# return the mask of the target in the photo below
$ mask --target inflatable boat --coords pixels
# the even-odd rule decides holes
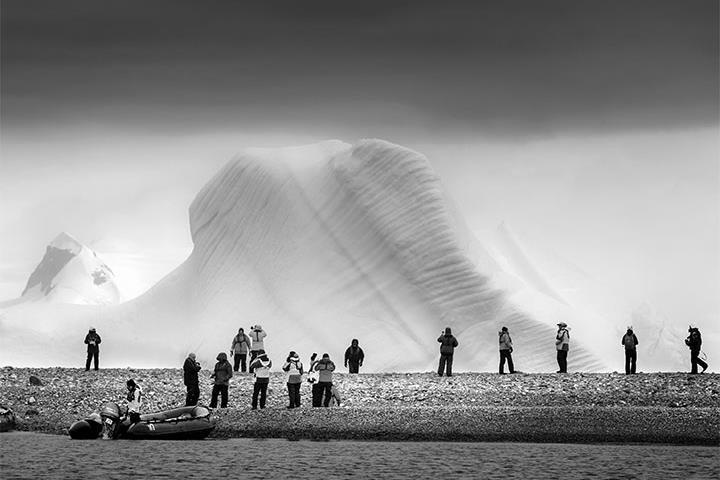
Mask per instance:
[[[181,407],[165,411],[141,415],[138,422],[132,423],[128,417],[121,414],[120,407],[114,403],[106,403],[102,408],[99,416],[100,422],[93,416],[74,423],[69,430],[71,438],[97,438],[101,436],[106,439],[122,438],[127,439],[161,439],[168,440],[201,439],[207,437],[215,427],[216,420],[208,409],[202,406],[195,406]]]
[[[76,439],[97,439],[101,434],[103,430],[103,424],[100,414],[94,413],[84,419],[74,422],[70,427],[68,431],[71,438]]]

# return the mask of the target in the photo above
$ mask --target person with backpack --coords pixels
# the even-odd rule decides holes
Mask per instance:
[[[444,331],[437,340],[440,344],[440,356],[438,370],[438,375],[442,376],[444,370],[448,377],[452,376],[452,367],[454,350],[458,345],[458,341],[452,334],[451,327],[446,327]]]
[[[708,364],[703,360],[699,358],[699,355],[701,350],[702,342],[701,333],[697,327],[689,326],[688,330],[689,334],[684,343],[690,348],[691,356],[691,374],[698,374],[697,366],[700,365],[703,370],[699,373],[704,373],[708,366]]]
[[[556,338],[557,361],[559,368],[558,373],[567,373],[567,357],[569,349],[570,338],[569,334],[569,330],[565,322],[561,322],[557,324],[558,330]]]
[[[221,395],[221,408],[227,408],[228,400],[228,396],[229,382],[233,375],[232,365],[228,362],[226,352],[220,352],[216,358],[217,362],[215,365],[213,374],[210,375],[214,380],[214,384],[212,390],[210,408],[216,408],[217,406],[218,395]]]
[[[194,353],[189,353],[183,365],[184,378],[184,382],[187,391],[186,396],[186,402],[185,406],[192,406],[197,405],[200,393],[199,390],[199,382],[198,373],[201,368],[200,364],[196,361],[196,357]]]
[[[344,364],[345,368],[349,366],[349,374],[355,374],[359,373],[359,369],[362,365],[364,360],[364,353],[361,347],[359,347],[359,341],[356,339],[352,339],[351,344],[345,351]]]
[[[317,388],[313,390],[313,407],[320,407],[322,401],[322,406],[327,407],[329,406],[332,395],[332,373],[335,369],[335,365],[330,358],[328,353],[324,353],[321,359],[314,364],[314,370],[319,373]]]
[[[83,342],[87,345],[87,355],[85,372],[90,370],[91,360],[94,360],[94,370],[98,371],[99,365],[99,345],[101,342],[101,337],[97,333],[95,328],[91,327],[88,332]]]
[[[250,369],[255,375],[255,383],[253,389],[252,400],[251,404],[252,410],[256,410],[258,406],[258,395],[260,409],[264,409],[266,405],[267,392],[269,383],[270,369],[272,366],[272,362],[267,356],[264,350],[259,350],[255,359],[251,362]]]
[[[289,402],[288,409],[297,408],[301,406],[300,395],[300,387],[302,382],[303,366],[298,355],[294,351],[290,351],[285,363],[282,368],[282,370],[288,373],[287,383]]]
[[[233,371],[237,373],[239,369],[245,374],[246,370],[247,354],[250,348],[251,342],[250,338],[245,334],[243,328],[239,328],[238,333],[234,338],[231,346],[230,353],[233,357],[234,360]]]
[[[249,372],[253,374],[253,362],[259,355],[260,351],[265,351],[264,343],[264,339],[267,335],[265,331],[263,330],[261,325],[253,325],[251,329],[250,337],[252,341],[252,344],[250,348],[250,361]]]
[[[513,350],[512,340],[509,334],[507,326],[503,326],[500,332],[498,332],[499,336],[499,351],[500,355],[499,374],[504,374],[504,369],[505,361],[507,360],[510,375],[511,374],[515,373],[514,366],[511,354]]]
[[[625,355],[625,374],[635,374],[636,370],[637,352],[636,347],[639,343],[637,338],[633,331],[632,326],[628,326],[627,331],[621,339],[621,343],[624,347]]]

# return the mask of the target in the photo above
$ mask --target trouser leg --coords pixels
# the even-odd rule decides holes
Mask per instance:
[[[260,391],[260,387],[259,383],[256,382],[253,387],[253,391],[252,398],[251,407],[256,410],[258,401],[258,396]]]
[[[259,404],[260,408],[265,408],[267,395],[268,385],[269,384],[264,382],[260,384],[260,402]]]
[[[233,357],[233,371],[238,373],[240,361],[240,354],[236,353],[235,353]]]
[[[245,373],[247,369],[247,360],[246,362],[247,354],[245,353],[241,354],[240,355],[240,360],[241,364],[240,369],[241,367],[241,372]]]
[[[301,385],[302,384],[298,383],[293,385],[294,397],[294,405],[295,407],[299,407],[301,406],[301,402],[300,389]]]
[[[637,350],[632,350],[631,360],[630,371],[631,374],[635,374],[636,372],[637,354]]]
[[[500,350],[500,358],[499,369],[499,373],[502,374],[504,373],[504,367],[506,359],[506,358],[505,354],[506,350]]]
[[[452,375],[453,355],[449,355],[447,356],[446,365],[446,376],[452,376]]]
[[[92,359],[92,352],[88,351],[87,354],[86,365],[85,369],[87,372],[90,368],[91,363]]]
[[[323,396],[323,405],[324,407],[328,407],[332,396],[332,383],[330,382],[324,382],[320,384],[322,385],[322,387],[321,391]]]
[[[447,359],[446,355],[442,354],[441,355],[439,361],[438,371],[438,375],[441,376],[443,375],[443,371],[445,370],[445,364]]]
[[[216,408],[217,407],[217,403],[218,395],[220,392],[219,385],[213,385],[211,397],[210,407],[212,408]]]
[[[631,371],[631,350],[626,349],[625,352],[625,373],[630,375]]]
[[[94,361],[94,369],[97,370],[99,369],[99,350],[96,350],[93,355]]]
[[[317,383],[316,383],[312,385],[312,406],[315,407],[319,407],[321,406],[322,394],[321,386]]]
[[[515,372],[514,365],[512,357],[511,352],[510,350],[507,350],[507,358],[509,371],[510,373],[514,373]]]

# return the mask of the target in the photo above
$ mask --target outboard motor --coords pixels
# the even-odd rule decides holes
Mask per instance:
[[[120,407],[115,403],[109,402],[104,404],[100,413],[103,425],[103,439],[113,439],[118,437],[121,420],[121,412]]]

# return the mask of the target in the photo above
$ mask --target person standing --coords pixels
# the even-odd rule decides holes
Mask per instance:
[[[625,355],[625,371],[626,375],[631,374],[635,374],[636,372],[637,351],[636,347],[639,343],[637,338],[633,331],[632,326],[628,326],[626,332],[621,339],[621,343],[624,347]]]
[[[140,410],[142,403],[142,398],[143,392],[141,388],[133,379],[129,379],[126,383],[128,391],[126,399],[128,403],[127,409],[129,418],[132,424],[140,421]]]
[[[201,368],[200,364],[196,360],[195,354],[191,352],[186,359],[183,366],[184,378],[184,382],[187,391],[186,396],[186,402],[185,406],[193,406],[197,405],[200,393],[199,390],[199,382],[198,373]]]
[[[255,372],[255,381],[252,398],[252,409],[256,411],[258,404],[258,395],[260,396],[259,403],[261,409],[265,409],[270,373],[270,369],[272,366],[272,362],[267,356],[264,350],[259,350],[256,358],[250,363],[250,370]]]
[[[704,373],[708,366],[706,362],[699,358],[700,350],[701,352],[702,341],[701,334],[698,328],[690,326],[688,330],[689,334],[684,343],[690,348],[691,356],[691,374],[698,374],[697,366],[700,365],[703,370],[699,373]]]
[[[101,337],[97,333],[95,328],[91,327],[88,332],[83,343],[87,344],[87,353],[86,366],[85,371],[89,371],[91,362],[91,360],[94,360],[94,369],[97,371],[99,367],[99,345],[101,342]]]
[[[260,351],[265,351],[264,343],[264,339],[267,335],[265,331],[263,330],[261,325],[256,325],[251,327],[250,337],[252,341],[252,344],[250,348],[250,361],[249,372],[253,374],[253,369],[252,365],[254,360],[258,356]]]
[[[569,330],[565,322],[561,322],[557,324],[558,330],[556,338],[557,361],[559,368],[558,373],[567,373],[567,357],[569,349],[569,341],[570,343]]]
[[[438,371],[438,375],[442,376],[444,370],[448,377],[452,376],[452,367],[454,350],[458,345],[458,341],[452,334],[451,327],[446,327],[443,334],[437,340],[440,344],[440,357]]]
[[[282,368],[282,370],[288,373],[287,384],[289,399],[289,404],[287,408],[291,409],[300,407],[300,388],[302,380],[303,366],[298,355],[294,351],[290,351],[285,363]]]
[[[332,376],[333,372],[336,368],[334,362],[332,362],[328,353],[324,353],[321,360],[317,361],[314,366],[314,370],[319,373],[318,384],[317,382],[318,388],[313,390],[313,407],[320,407],[321,405],[328,408],[332,395]]]
[[[227,408],[228,400],[228,396],[229,382],[233,375],[232,366],[228,361],[225,352],[220,352],[216,358],[217,362],[214,367],[214,371],[210,378],[214,378],[214,384],[212,390],[210,408],[217,408],[217,403],[218,395],[221,395],[221,408]]]
[[[512,340],[506,326],[503,326],[499,334],[499,350],[500,356],[499,373],[504,375],[504,369],[505,361],[507,360],[509,371],[511,374],[515,373],[514,366],[511,354],[513,350]]]
[[[250,348],[251,342],[250,338],[245,334],[243,328],[239,328],[238,333],[233,339],[230,352],[233,356],[234,362],[233,368],[234,372],[238,372],[239,368],[244,374],[246,371],[247,354]]]
[[[344,364],[345,368],[349,366],[349,374],[355,374],[359,373],[359,367],[363,366],[364,357],[364,353],[361,347],[359,347],[359,341],[356,339],[352,339],[351,344],[345,351]]]

